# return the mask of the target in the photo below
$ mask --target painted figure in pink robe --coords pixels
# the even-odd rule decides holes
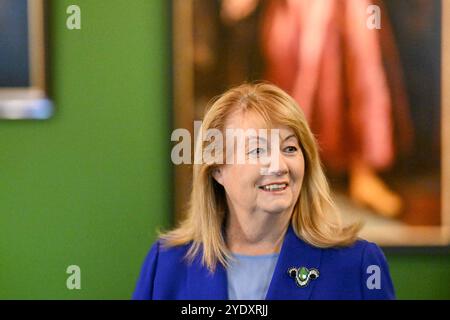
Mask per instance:
[[[322,160],[331,172],[349,172],[349,192],[352,199],[359,203],[370,207],[385,216],[394,217],[401,212],[403,200],[378,177],[377,172],[391,167],[397,152],[406,151],[411,147],[413,133],[397,50],[386,12],[380,2],[364,0],[273,0],[267,2],[262,27],[262,48],[266,66],[266,79],[281,87],[294,97],[304,111],[320,143]],[[373,3],[380,8],[381,29],[372,29],[367,26],[375,13]]]

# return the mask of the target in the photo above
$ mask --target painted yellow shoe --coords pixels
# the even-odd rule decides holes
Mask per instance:
[[[350,183],[350,196],[357,204],[369,207],[381,215],[390,218],[395,218],[402,212],[403,204],[401,197],[391,190],[389,188],[376,174],[367,173],[351,176]]]

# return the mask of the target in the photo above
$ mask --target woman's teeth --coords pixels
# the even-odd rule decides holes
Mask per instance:
[[[287,186],[287,184],[273,184],[269,185],[261,186],[260,189],[267,191],[279,191],[284,190]]]

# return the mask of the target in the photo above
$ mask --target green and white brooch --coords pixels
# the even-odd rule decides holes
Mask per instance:
[[[288,273],[290,277],[294,278],[296,283],[299,287],[305,287],[309,284],[310,280],[318,279],[319,275],[319,271],[317,269],[313,268],[309,269],[305,267],[295,268],[297,267],[292,267],[288,269]]]

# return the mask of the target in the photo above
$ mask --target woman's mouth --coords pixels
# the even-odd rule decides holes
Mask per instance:
[[[264,190],[262,191],[273,192],[282,191],[286,189],[288,186],[288,184],[286,183],[274,183],[272,184],[268,184],[263,186],[259,186],[259,189]]]

